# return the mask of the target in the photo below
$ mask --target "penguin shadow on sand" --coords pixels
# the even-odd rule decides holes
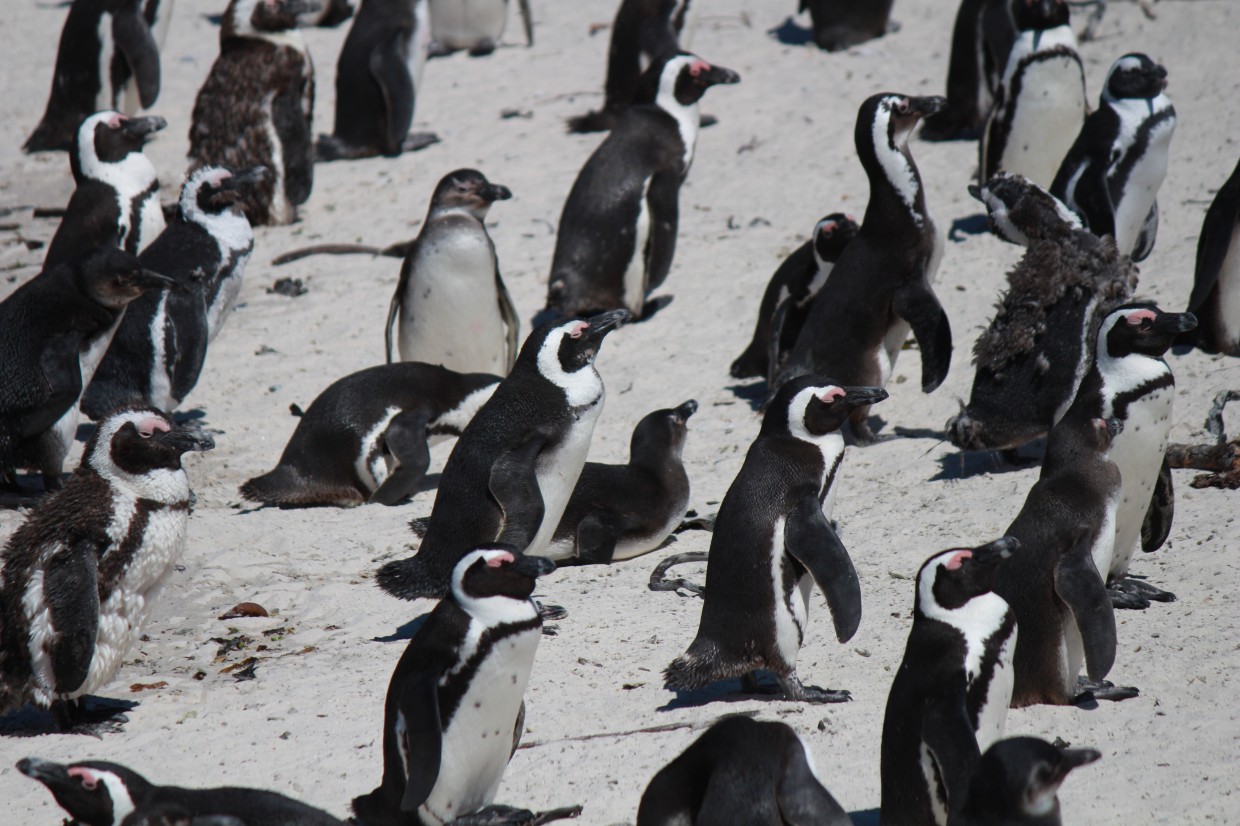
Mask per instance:
[[[20,738],[35,737],[53,734],[85,734],[101,739],[104,734],[118,732],[128,720],[127,713],[137,707],[140,702],[88,695],[81,698],[83,721],[67,731],[59,727],[50,710],[30,704],[0,716],[0,738]]]
[[[984,474],[997,475],[1026,470],[1040,465],[1045,452],[1046,438],[1042,437],[1018,448],[1009,450],[958,451],[941,455],[936,460],[941,468],[930,481],[958,481]]]
[[[975,214],[957,218],[952,221],[947,237],[952,243],[962,243],[969,237],[990,234],[990,221],[986,213],[980,212]]]
[[[812,28],[799,25],[792,16],[788,16],[779,26],[769,29],[765,32],[782,44],[796,46],[815,45],[814,33]]]
[[[789,702],[773,676],[764,671],[759,671],[756,679],[748,681],[743,678],[734,678],[715,681],[704,687],[688,690],[677,690],[673,699],[655,709],[660,712],[664,712],[703,707],[715,703],[734,703],[755,701]]]

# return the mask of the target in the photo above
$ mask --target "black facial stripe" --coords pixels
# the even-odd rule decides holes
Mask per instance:
[[[1123,421],[1127,420],[1128,406],[1150,393],[1162,388],[1174,387],[1174,377],[1169,368],[1163,375],[1148,381],[1134,389],[1117,394],[1114,398],[1111,415]]]
[[[541,628],[543,619],[537,616],[531,619],[515,623],[506,624],[485,630],[481,636],[475,652],[457,671],[449,676],[445,684],[440,687],[439,692],[440,714],[441,726],[446,727],[458,707],[483,660],[490,654],[497,643],[509,637]]]

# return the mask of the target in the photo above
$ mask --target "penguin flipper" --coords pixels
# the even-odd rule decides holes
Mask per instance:
[[[52,557],[45,572],[43,596],[51,614],[51,623],[57,634],[50,653],[55,694],[67,694],[80,688],[86,681],[93,657],[99,621],[99,605],[97,565],[102,550],[93,540],[81,538],[69,549]]]
[[[806,494],[787,518],[784,533],[785,550],[807,568],[826,597],[839,642],[847,642],[855,634],[861,618],[862,602],[858,576],[846,550],[825,516],[816,495]]]
[[[158,97],[161,83],[159,49],[146,19],[140,13],[138,3],[113,13],[112,19],[112,36],[117,47],[122,53],[136,83],[142,108],[150,108]]]
[[[650,212],[650,224],[647,250],[635,250],[633,255],[645,255],[647,280],[644,288],[647,294],[661,286],[670,271],[676,243],[678,220],[678,195],[682,180],[679,174],[664,172],[652,176],[646,195],[647,204]]]
[[[1083,525],[1071,549],[1061,557],[1054,571],[1054,587],[1057,594],[1069,607],[1082,640],[1087,673],[1091,680],[1102,680],[1114,665],[1117,643],[1117,633],[1111,598],[1102,576],[1095,565],[1091,554],[1095,531]]]
[[[397,286],[390,303],[387,321],[385,328],[385,343],[386,363],[390,364],[394,361],[393,356],[394,348],[393,344],[394,330],[398,323],[403,301],[403,296],[412,267],[412,250],[410,255],[406,257],[402,266]]]
[[[587,514],[578,524],[576,532],[576,548],[578,561],[587,564],[607,564],[613,561],[617,542],[620,535],[630,528],[638,527],[641,521],[631,517],[635,516],[600,510],[596,510]]]
[[[496,288],[501,318],[506,330],[506,369],[505,374],[510,371],[515,363],[519,348],[519,320],[514,303],[497,266],[495,272]]]
[[[381,45],[370,53],[369,69],[382,94],[387,115],[385,135],[385,145],[382,149],[383,155],[394,156],[401,154],[404,140],[413,121],[416,98],[416,91],[406,62],[402,54],[402,44],[408,32],[397,30]]]
[[[313,79],[308,79],[300,88],[294,87],[276,95],[272,103],[272,120],[282,147],[282,155],[285,172],[284,181],[285,193],[290,204],[301,205],[309,198],[313,183],[314,143],[310,121],[314,89]]]
[[[400,750],[406,757],[406,780],[401,802],[401,812],[415,812],[429,797],[437,781],[440,768],[443,736],[438,696],[438,682],[442,672],[438,669],[426,669],[406,680],[402,686],[397,703],[397,713],[405,728]]]
[[[975,767],[980,758],[980,752],[974,731],[967,712],[965,681],[962,673],[956,690],[929,699],[926,704],[921,733],[921,738],[936,764],[946,790],[949,814],[962,806]]]
[[[39,369],[45,382],[47,395],[28,411],[22,419],[22,435],[27,437],[40,435],[55,424],[80,398],[83,388],[79,356],[82,339],[79,333],[68,333],[53,338],[45,344],[40,358]]]
[[[370,496],[368,502],[386,505],[395,505],[412,495],[423,478],[430,463],[430,456],[427,440],[427,417],[425,413],[409,411],[398,415],[390,422],[383,436],[385,446],[398,462],[397,466]]]
[[[1170,466],[1164,454],[1163,462],[1154,486],[1150,502],[1141,528],[1141,545],[1144,552],[1153,552],[1162,547],[1170,533],[1174,515],[1174,490]]]
[[[1152,251],[1156,238],[1159,222],[1159,207],[1156,199],[1144,221],[1142,228],[1137,237],[1131,257],[1134,262],[1143,261]]]
[[[493,464],[488,486],[490,494],[503,513],[502,527],[496,541],[510,544],[524,552],[536,534],[544,516],[545,506],[537,480],[536,467],[538,454],[550,436],[540,429],[529,432],[516,447],[500,456]]]
[[[922,370],[922,391],[929,394],[940,385],[948,373],[953,346],[949,319],[929,284],[923,278],[906,283],[897,288],[893,297],[892,308],[897,315],[909,323],[921,352]]]
[[[786,744],[783,772],[776,789],[776,800],[783,823],[793,826],[852,826],[852,822],[844,810],[816,777],[806,757],[805,748],[797,737]]]

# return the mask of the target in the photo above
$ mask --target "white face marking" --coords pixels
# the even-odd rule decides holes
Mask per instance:
[[[97,780],[104,784],[112,801],[113,817],[113,826],[120,826],[126,817],[135,811],[135,805],[123,781],[115,774],[111,772],[95,770]]]
[[[966,645],[965,670],[970,683],[980,674],[985,641],[1000,628],[1011,609],[1004,599],[990,591],[974,597],[958,608],[948,609],[937,603],[932,589],[939,570],[961,562],[955,560],[958,555],[971,553],[966,549],[954,549],[940,554],[924,567],[918,581],[919,608],[924,615],[952,626],[964,636]]]
[[[574,320],[561,325],[550,331],[539,350],[537,361],[539,372],[546,378],[564,391],[570,407],[582,407],[602,401],[604,393],[603,383],[593,364],[589,363],[572,372],[565,371],[560,363],[559,352],[561,343],[565,336],[577,337],[586,334],[588,322]]]
[[[920,183],[916,172],[907,155],[907,142],[912,130],[911,126],[889,135],[892,108],[902,98],[888,97],[879,102],[872,125],[872,139],[877,158],[888,180],[907,207],[915,222],[920,226],[923,218],[915,209],[916,198],[920,190]]]
[[[237,206],[231,206],[221,212],[215,213],[204,212],[199,206],[198,198],[204,185],[217,186],[232,175],[229,171],[220,167],[207,166],[190,173],[181,190],[180,207],[186,219],[202,227],[216,240],[223,260],[227,260],[230,253],[250,250],[253,245],[253,231],[248,221]]]
[[[539,615],[531,600],[519,600],[501,596],[475,597],[468,594],[464,589],[463,581],[465,573],[478,561],[497,562],[513,557],[507,550],[483,550],[470,551],[453,569],[451,588],[454,599],[475,621],[470,624],[470,637],[474,634],[476,625],[479,638],[484,630],[507,624],[529,621]]]
[[[134,199],[158,182],[154,166],[141,151],[130,152],[122,160],[109,163],[100,160],[95,149],[96,126],[107,123],[117,123],[125,117],[116,111],[103,111],[90,116],[79,126],[77,145],[82,174],[88,178],[99,181],[112,188],[117,194],[118,214],[118,246],[123,248],[132,231],[139,234],[138,248],[147,244],[165,227],[156,194],[147,200],[154,203],[152,209],[148,211],[148,203],[143,203],[140,213],[135,216],[130,213]]]
[[[699,106],[697,102],[687,105],[680,103],[675,96],[675,86],[682,70],[686,70],[696,62],[704,62],[699,58],[689,55],[681,55],[671,59],[666,63],[661,75],[655,104],[674,118],[685,147],[684,164],[682,174],[687,174],[693,158],[700,121]]]
[[[389,406],[380,417],[362,437],[358,454],[355,460],[355,469],[360,479],[372,494],[386,480],[389,471],[385,456],[385,451],[380,448],[378,442],[393,419],[402,412],[400,407]]]
[[[183,469],[156,468],[140,475],[133,475],[116,466],[112,461],[110,453],[112,438],[127,423],[132,423],[140,428],[145,420],[150,419],[154,414],[144,411],[129,411],[110,417],[100,424],[98,440],[88,459],[91,467],[112,486],[121,488],[136,496],[167,504],[182,503],[188,500],[189,494],[188,479]],[[172,425],[166,420],[159,418],[167,427]]]
[[[842,388],[832,385],[818,387],[807,387],[796,394],[790,402],[788,410],[788,429],[793,437],[820,447],[825,455],[839,453],[834,449],[837,439],[842,448],[843,441],[838,430],[815,436],[806,429],[804,421],[807,409],[812,399],[817,398],[821,401],[843,396],[845,392]]]

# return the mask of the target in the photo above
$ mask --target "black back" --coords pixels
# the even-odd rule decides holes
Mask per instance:
[[[416,48],[417,22],[414,12],[415,0],[364,0],[352,22],[337,63],[336,85],[337,93],[333,137],[351,147],[364,148],[388,156],[399,155],[414,115],[416,92],[404,58],[407,52]]]
[[[1223,310],[1219,303],[1220,288],[1219,281],[1223,263],[1238,240],[1237,235],[1240,228],[1240,161],[1219,191],[1204,216],[1196,254],[1194,284],[1187,309],[1196,315],[1200,323],[1197,331],[1188,333],[1181,337],[1182,341],[1190,342],[1207,352],[1225,352],[1235,355],[1240,349],[1240,340],[1227,340],[1227,327],[1234,331],[1240,327],[1240,318],[1221,318]]]

